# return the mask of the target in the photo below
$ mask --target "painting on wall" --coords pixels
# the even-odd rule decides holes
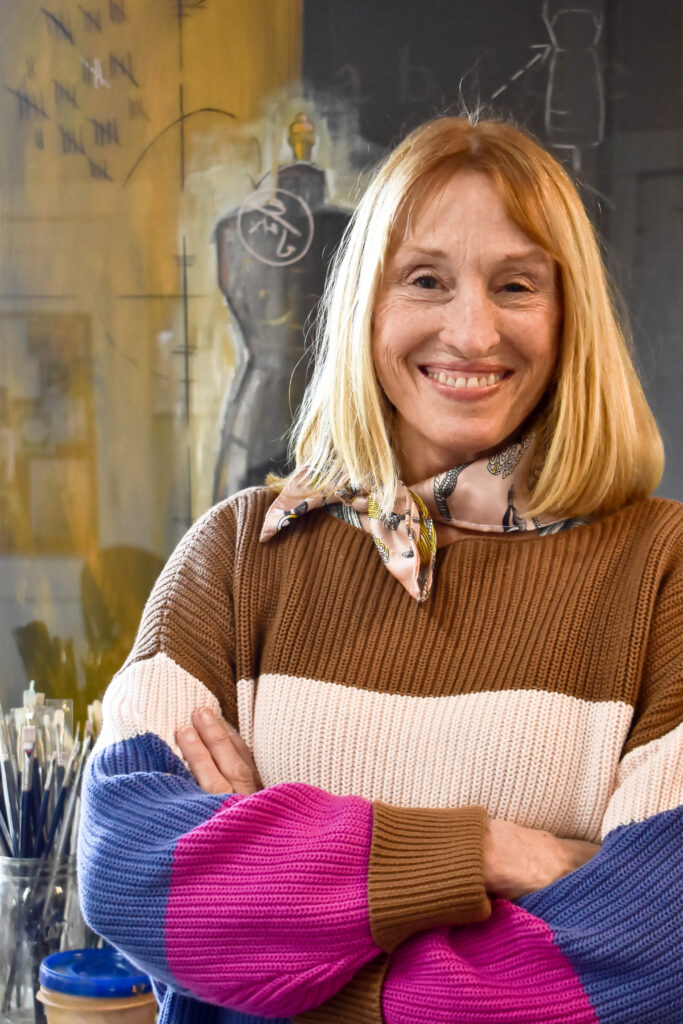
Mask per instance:
[[[0,554],[86,554],[86,545],[97,541],[96,447],[91,372],[91,337],[89,316],[74,314],[0,314],[0,447]]]
[[[270,265],[257,243],[252,198],[259,190],[266,204],[266,249],[272,236],[273,209],[263,192],[276,183],[280,164],[314,167],[313,160],[295,156],[287,136],[301,104],[301,0],[223,3],[212,0],[156,0],[140,5],[124,0],[62,0],[58,5],[30,0],[4,10],[0,49],[0,221],[0,648],[7,686],[18,694],[31,673],[42,674],[45,690],[59,683],[96,695],[125,657],[150,586],[172,547],[222,488],[240,486],[261,456],[250,402],[235,417],[241,380],[272,417],[267,429],[279,438],[288,426],[280,389],[301,361],[301,325],[325,275],[309,263],[327,236],[323,227],[291,259],[286,238]],[[329,220],[320,184],[315,196],[292,180],[289,187],[317,225]],[[243,245],[226,274],[227,225],[233,212],[241,223],[235,238],[249,238],[256,256]],[[279,363],[275,383],[265,387],[268,348]],[[279,439],[267,450],[280,460],[284,451]]]

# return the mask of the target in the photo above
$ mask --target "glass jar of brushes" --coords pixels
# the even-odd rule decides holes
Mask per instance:
[[[67,856],[40,858],[0,857],[0,991],[0,1021],[4,1024],[42,1024],[45,1020],[43,1007],[35,998],[39,990],[39,968],[44,957],[64,949],[86,946],[90,937],[80,911],[77,888],[75,854]]]
[[[43,958],[63,950],[96,945],[99,940],[85,925],[80,909],[76,876],[76,854],[82,777],[98,724],[91,712],[81,741],[79,725],[74,731],[72,700],[48,700],[31,685],[24,693],[23,706],[4,713],[0,707],[0,1024],[45,1024],[44,1006],[36,998],[40,988],[39,971]]]

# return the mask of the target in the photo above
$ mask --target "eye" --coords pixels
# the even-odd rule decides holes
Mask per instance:
[[[411,282],[419,288],[425,290],[434,290],[438,285],[438,281],[432,274],[421,274]]]
[[[521,282],[508,282],[504,287],[505,290],[510,292],[514,294],[528,292],[530,291],[530,288]]]

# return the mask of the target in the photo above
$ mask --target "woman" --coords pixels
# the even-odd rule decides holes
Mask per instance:
[[[149,599],[134,651],[107,691],[105,728],[89,769],[80,846],[81,896],[90,924],[156,977],[164,1022],[292,1019],[308,1022],[666,1022],[682,1019],[676,907],[680,909],[683,518],[679,504],[648,498],[662,471],[661,443],[618,328],[593,233],[575,190],[561,167],[529,137],[507,124],[444,117],[417,130],[390,155],[361,201],[335,266],[325,304],[316,374],[296,428],[297,469],[291,478],[240,494],[209,511],[180,543]]]

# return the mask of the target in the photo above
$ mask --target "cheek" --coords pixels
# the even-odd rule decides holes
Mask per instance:
[[[557,363],[559,351],[559,336],[561,328],[561,317],[553,315],[547,315],[529,322],[526,334],[526,344],[519,347],[530,369],[532,377],[536,380],[539,386],[545,386],[551,378]]]
[[[395,402],[400,373],[399,366],[394,347],[383,343],[381,339],[376,339],[373,343],[373,361],[376,375],[380,386],[392,403]]]
[[[392,381],[397,379],[400,375],[404,344],[403,332],[401,331],[400,318],[388,316],[379,311],[376,315],[373,329],[372,348],[373,361],[378,378],[385,390],[390,389]]]
[[[553,323],[547,343],[544,347],[543,355],[541,360],[543,365],[548,382],[553,374],[557,365],[559,356],[561,332],[562,326],[561,318],[559,318]]]

